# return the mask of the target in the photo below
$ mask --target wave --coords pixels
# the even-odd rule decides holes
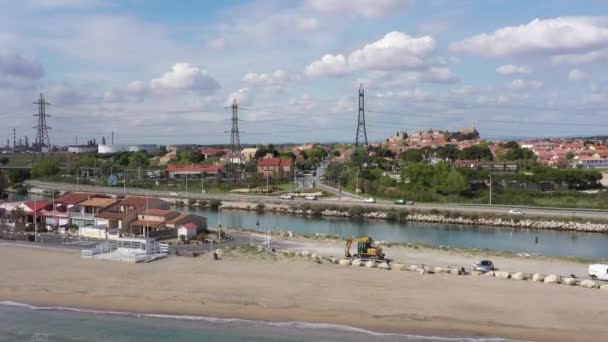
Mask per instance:
[[[298,321],[278,322],[249,320],[245,319],[231,318],[223,318],[204,316],[180,315],[175,315],[148,313],[139,313],[120,311],[110,311],[58,306],[36,306],[24,303],[9,301],[0,301],[0,306],[5,306],[22,308],[40,311],[57,311],[74,312],[92,314],[122,316],[141,318],[168,319],[186,321],[205,321],[203,322],[226,324],[235,323],[251,325],[264,325],[273,327],[317,330],[354,333],[378,337],[394,337],[403,338],[408,340],[421,341],[469,342],[509,342],[514,341],[500,338],[484,338],[428,336],[392,333],[383,333],[345,325],[322,323],[314,323]]]

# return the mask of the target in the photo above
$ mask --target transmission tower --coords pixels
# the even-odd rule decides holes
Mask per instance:
[[[34,150],[43,152],[46,146],[50,151],[51,146],[49,138],[48,131],[51,127],[47,126],[46,121],[47,117],[51,116],[45,113],[46,106],[51,104],[45,101],[42,93],[41,93],[38,101],[32,103],[38,105],[38,113],[33,115],[38,117],[37,127],[33,127],[37,130],[36,138],[33,146]]]
[[[359,89],[359,101],[358,118],[358,122],[356,131],[356,136],[355,149],[357,149],[360,143],[364,145],[367,149],[368,143],[366,128],[365,118],[364,101],[364,91],[362,82]]]
[[[231,107],[232,111],[232,118],[231,141],[231,145],[233,157],[239,156],[240,160],[240,140],[238,124],[238,105],[235,98]]]

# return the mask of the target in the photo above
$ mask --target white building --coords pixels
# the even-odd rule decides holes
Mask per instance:
[[[98,145],[98,150],[96,151],[100,154],[108,154],[124,152],[133,152],[144,151],[150,153],[155,153],[157,150],[157,145],[149,144],[141,144],[137,145]]]
[[[97,153],[98,151],[98,146],[96,145],[70,145],[72,146],[68,146],[68,153],[78,154],[89,153]]]
[[[608,169],[608,158],[590,157],[580,157],[576,156],[573,161],[574,167],[586,169]]]

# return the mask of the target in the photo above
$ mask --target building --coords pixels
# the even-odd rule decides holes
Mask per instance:
[[[257,165],[258,173],[265,175],[284,175],[289,176],[292,169],[292,159],[284,159],[273,157],[267,157],[259,159]]]
[[[591,157],[583,156],[576,156],[573,160],[573,166],[577,168],[590,169],[603,169],[608,168],[608,158]]]
[[[231,149],[225,148],[205,148],[207,149],[202,149],[201,152],[205,157],[205,159],[207,159],[215,157],[220,157],[226,154],[231,153]]]
[[[178,231],[178,227],[184,225],[191,223],[197,227],[197,231],[202,231],[206,230],[207,226],[206,218],[191,214],[182,214],[175,211],[155,209],[149,209],[138,213],[136,220],[130,224],[130,234],[137,236],[152,237],[160,238],[177,237]]]
[[[54,201],[54,207],[52,202],[42,210],[42,215],[44,218],[44,223],[49,226],[54,227],[64,227],[70,223],[70,210],[79,203],[94,197],[90,194],[78,193],[70,193],[57,197]]]
[[[199,179],[210,176],[221,177],[224,172],[224,167],[221,165],[168,165],[167,168],[168,177],[172,179]]]
[[[68,146],[68,153],[76,154],[93,153],[97,153],[98,151],[98,146],[96,145],[70,145],[72,146]]]
[[[112,206],[118,202],[118,200],[110,198],[91,198],[79,203],[70,209],[70,222],[78,227],[98,225],[96,216],[102,211]],[[104,219],[99,220],[103,223]]]
[[[107,145],[99,144],[97,153],[102,154],[110,154],[124,152],[137,152],[142,151],[146,152],[150,154],[156,153],[157,149],[158,149],[157,145],[148,144],[130,145]]]
[[[184,236],[187,240],[191,239],[197,235],[197,227],[195,224],[191,223],[187,223],[178,227],[178,237],[180,237]]]
[[[96,220],[97,224],[106,226],[111,230],[118,230],[120,231],[128,227],[131,223],[137,219],[137,215],[138,213],[147,209],[169,209],[170,204],[158,198],[150,197],[128,196],[117,203],[100,212],[96,216]]]
[[[241,151],[241,155],[243,162],[248,162],[254,159],[255,155],[259,150],[259,148],[245,148]]]

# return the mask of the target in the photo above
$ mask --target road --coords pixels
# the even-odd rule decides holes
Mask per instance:
[[[373,204],[362,203],[361,197],[342,191],[342,199],[335,198],[319,199],[314,203],[349,207],[355,205],[362,205],[384,209],[408,209],[448,211],[475,214],[485,213],[502,215],[514,208],[521,210],[528,216],[568,219],[574,217],[586,219],[599,219],[608,220],[608,210],[570,208],[535,207],[525,206],[480,205],[453,203],[448,204],[434,203],[417,203],[412,206],[396,205],[389,201],[379,201]],[[300,203],[309,202],[303,199],[281,200],[273,196],[232,194],[228,193],[222,194],[179,193],[177,197],[172,197],[168,191],[149,190],[141,189],[104,187],[47,182],[32,180],[26,181],[28,186],[49,190],[72,191],[113,195],[127,195],[159,197],[170,201],[179,199],[234,201],[258,203]],[[325,185],[320,185],[322,189],[333,193],[338,189]]]

